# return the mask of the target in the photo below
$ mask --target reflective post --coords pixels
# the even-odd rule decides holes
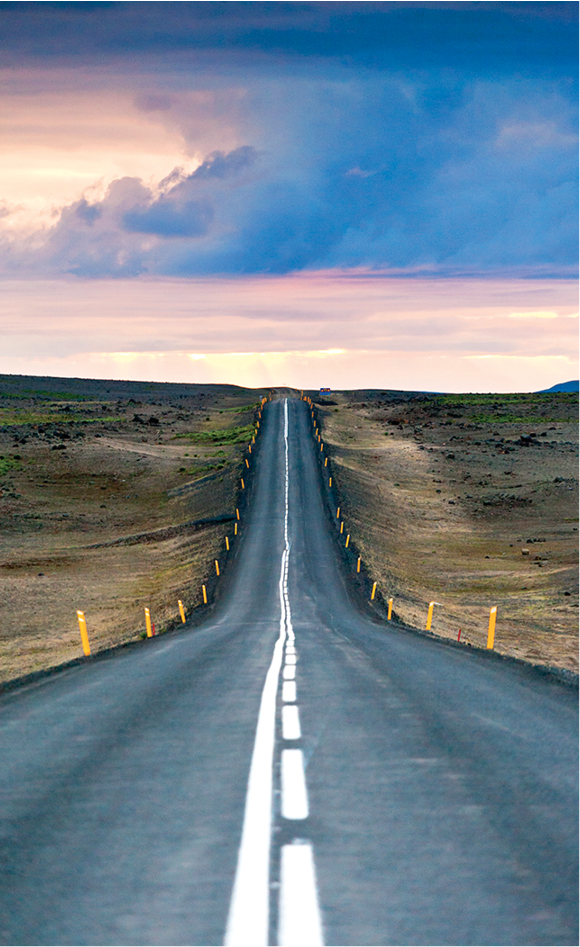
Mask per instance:
[[[494,645],[495,629],[497,613],[497,606],[491,607],[490,613],[488,630],[487,649],[493,649]]]
[[[77,615],[79,626],[83,651],[86,656],[90,656],[90,647],[86,623],[85,616],[83,611],[77,610]]]

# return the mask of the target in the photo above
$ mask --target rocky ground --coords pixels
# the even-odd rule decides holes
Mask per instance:
[[[496,650],[534,662],[578,670],[578,395],[557,393],[498,395],[416,395],[400,392],[361,391],[336,393],[321,398],[313,394],[345,525],[385,598],[393,596],[396,616],[414,627],[424,628],[429,601],[436,600],[433,632],[455,638],[482,648],[486,645],[489,609],[497,605]]]
[[[227,386],[164,385],[0,375],[0,680],[10,679],[66,661],[81,655],[76,609],[84,610],[93,651],[137,638],[144,633],[144,606],[149,606],[158,632],[178,621],[178,598],[189,612],[201,603],[201,582],[213,582],[215,558],[225,557],[225,536],[233,537],[239,478],[262,392]]]

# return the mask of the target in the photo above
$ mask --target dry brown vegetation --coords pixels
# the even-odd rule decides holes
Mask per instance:
[[[497,395],[412,395],[400,392],[358,391],[317,398],[316,408],[346,529],[359,548],[370,575],[377,580],[384,597],[394,596],[396,616],[411,626],[424,629],[429,600],[438,601],[432,629],[438,635],[457,638],[480,648],[486,645],[489,608],[497,604],[496,650],[532,662],[578,671],[578,396],[573,394]]]
[[[11,376],[0,376],[0,680],[10,679],[73,659],[81,653],[76,609],[84,610],[93,652],[140,637],[144,628],[144,606],[149,606],[159,632],[176,622],[180,598],[189,612],[201,602],[201,583],[212,575],[214,559],[223,555],[225,535],[232,535],[240,470],[261,392],[228,386],[165,385]]]

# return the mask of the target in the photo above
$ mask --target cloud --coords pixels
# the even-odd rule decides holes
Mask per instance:
[[[123,226],[126,231],[136,233],[153,234],[165,237],[198,237],[206,234],[213,217],[213,209],[209,203],[202,201],[185,201],[177,205],[174,201],[162,198],[145,208],[134,208],[126,212],[123,216]]]
[[[168,56],[190,62],[225,61],[229,66],[273,59],[292,62],[316,59],[333,60],[345,59],[365,68],[423,68],[444,63],[447,68],[486,68],[491,75],[503,66],[525,68],[531,60],[553,70],[577,60],[577,47],[574,27],[578,14],[576,5],[568,2],[432,2],[357,2],[250,3],[73,3],[3,3],[0,45],[5,61],[47,60],[101,63],[104,58],[131,54],[131,58]]]
[[[490,274],[569,275],[577,268],[577,166],[575,93],[566,71],[570,5],[482,3],[203,4],[114,4],[97,17],[91,5],[49,5],[53,21],[38,3],[8,8],[6,29],[27,62],[30,55],[37,65],[13,80],[21,91],[10,93],[9,147],[10,185],[22,160],[29,163],[19,181],[23,193],[28,188],[28,217],[20,210],[0,219],[0,273],[120,277],[143,274],[186,277],[290,272],[344,267],[447,275]],[[31,52],[44,24],[52,47],[52,71],[43,52]],[[82,30],[88,34],[77,50],[72,41]],[[35,225],[41,184],[44,205]],[[72,92],[76,80],[84,87],[76,98]],[[80,51],[91,55],[79,67]],[[20,193],[10,201],[24,206]]]

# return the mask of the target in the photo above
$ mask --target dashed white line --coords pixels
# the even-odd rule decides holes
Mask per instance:
[[[294,704],[287,704],[282,707],[282,734],[284,740],[296,740],[301,738],[301,731],[298,707]]]
[[[279,910],[278,943],[281,947],[321,947],[324,943],[321,919],[318,905],[315,869],[312,847],[307,841],[296,839],[293,844],[283,846],[281,850],[281,876]]]
[[[284,749],[281,755],[281,811],[283,818],[297,820],[307,819],[309,812],[302,749]]]
[[[279,589],[281,611],[279,635],[263,689],[248,784],[241,842],[224,943],[228,947],[267,947],[269,940],[269,876],[271,843],[276,697],[282,663],[284,643],[286,639],[286,672],[295,674],[295,649],[288,590],[288,570],[290,546],[288,528],[289,469],[288,450],[288,404],[284,402],[285,483],[284,549],[282,554]],[[296,840],[281,848],[281,868],[278,943],[287,947],[321,947],[323,940],[312,849],[309,843]],[[282,816],[300,821],[308,816],[308,803],[302,750],[288,749],[281,752]],[[294,680],[284,679],[282,690],[282,723],[284,739],[299,739],[301,735]]]
[[[283,676],[284,680],[291,680],[295,679],[296,673],[296,665],[286,665],[283,669]]]
[[[282,701],[285,703],[292,703],[296,701],[296,685],[295,681],[284,681],[282,688]]]

